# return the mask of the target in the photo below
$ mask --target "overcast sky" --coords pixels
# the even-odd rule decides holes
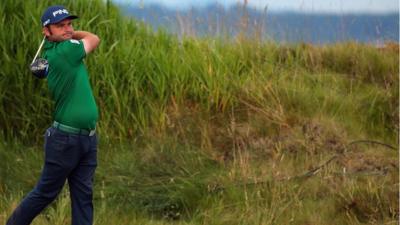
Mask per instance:
[[[305,12],[326,12],[343,13],[354,12],[359,13],[365,12],[374,13],[399,12],[399,0],[248,0],[249,5],[263,10],[267,5],[269,10],[291,10]],[[225,6],[230,6],[240,2],[244,3],[244,0],[112,0],[116,2],[125,2],[131,4],[129,5],[144,7],[149,4],[159,3],[170,8],[179,9],[183,9],[193,7],[203,7],[214,2],[218,3]]]

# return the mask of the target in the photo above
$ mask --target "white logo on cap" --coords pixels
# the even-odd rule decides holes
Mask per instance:
[[[50,19],[46,20],[43,24],[43,26],[45,26],[50,23]]]
[[[56,17],[57,14],[69,14],[67,10],[65,9],[60,9],[58,10],[53,12],[53,17]]]

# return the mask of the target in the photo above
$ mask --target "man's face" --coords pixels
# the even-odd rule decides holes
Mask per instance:
[[[43,28],[43,32],[51,42],[52,41],[58,42],[67,40],[71,39],[73,34],[74,30],[72,26],[72,22],[71,19],[66,19],[56,24],[51,24],[48,26]]]

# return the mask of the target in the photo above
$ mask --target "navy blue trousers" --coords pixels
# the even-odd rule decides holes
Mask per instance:
[[[68,180],[72,211],[72,225],[89,225],[93,224],[93,206],[92,201],[93,179],[97,163],[97,139],[96,135],[92,136],[84,135],[71,134],[64,132],[52,127],[47,129],[45,136],[45,161],[41,176],[35,188],[24,198],[20,204],[14,211],[8,220],[6,225],[29,225],[35,217],[55,199],[62,189],[66,180]]]

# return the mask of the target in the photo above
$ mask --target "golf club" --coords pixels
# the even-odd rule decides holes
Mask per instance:
[[[30,65],[30,69],[34,76],[41,79],[47,77],[48,73],[48,62],[46,59],[42,58],[37,58],[43,46],[45,41],[45,37],[43,37],[43,39],[39,47],[38,51],[37,51],[31,64]]]

